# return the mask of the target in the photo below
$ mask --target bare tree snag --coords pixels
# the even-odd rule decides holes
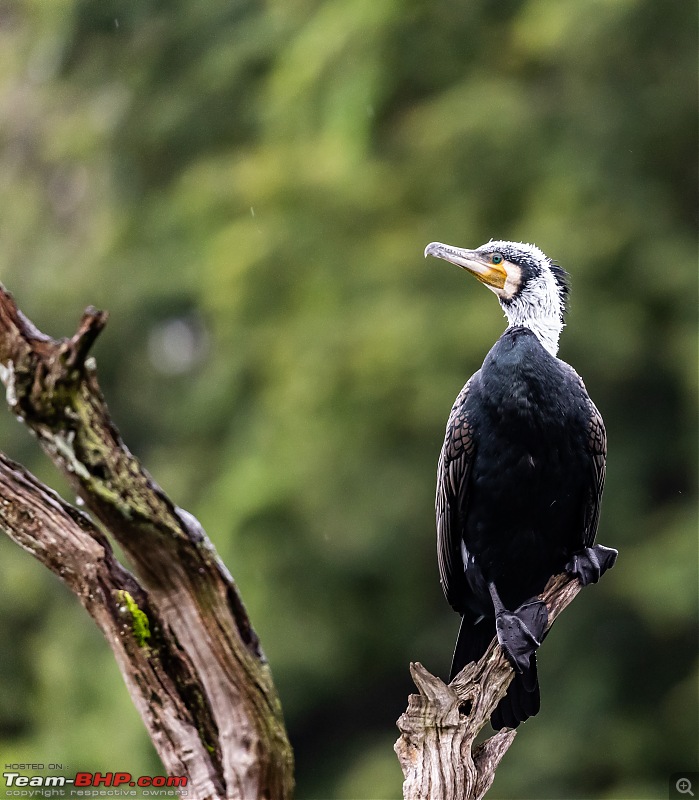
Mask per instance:
[[[410,696],[407,708],[397,722],[401,734],[394,747],[405,777],[403,788],[404,800],[480,800],[490,788],[500,761],[514,740],[517,731],[507,729],[501,730],[475,748],[474,741],[483,727],[487,724],[494,709],[505,694],[514,673],[496,638],[479,661],[468,664],[449,685],[432,675],[419,663],[411,663],[411,674],[420,694]],[[541,596],[549,611],[548,630],[562,610],[570,603],[582,588],[578,578],[563,573],[551,579]]]
[[[198,521],[174,504],[126,447],[112,421],[97,381],[95,361],[87,353],[106,323],[106,313],[87,309],[73,338],[55,340],[41,333],[18,309],[11,295],[0,285],[0,372],[10,409],[37,437],[41,446],[83,500],[87,509],[123,549],[135,574],[131,575],[114,557],[108,540],[83,513],[66,503],[17,465],[0,457],[0,528],[59,576],[74,593],[99,625],[113,650],[129,690],[168,773],[188,777],[190,794],[198,800],[225,798],[285,800],[293,791],[293,758],[272,676],[233,580]]]

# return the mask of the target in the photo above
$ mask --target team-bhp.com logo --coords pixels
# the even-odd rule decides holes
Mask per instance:
[[[58,774],[52,775],[30,775],[19,771],[19,767],[25,765],[17,765],[18,771],[3,771],[6,797],[114,797],[171,796],[185,797],[188,793],[186,789],[188,778],[183,776],[143,776],[135,777],[129,772],[78,772],[70,777]]]

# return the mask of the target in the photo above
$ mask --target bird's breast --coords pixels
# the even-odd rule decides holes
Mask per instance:
[[[581,536],[581,511],[590,468],[587,449],[586,416],[582,412],[579,384],[570,381],[568,371],[528,335],[500,340],[484,363],[477,384],[470,393],[468,414],[475,450],[465,511],[463,538],[466,546],[489,580],[501,580],[511,601],[521,602],[541,590],[548,576],[560,570]]]

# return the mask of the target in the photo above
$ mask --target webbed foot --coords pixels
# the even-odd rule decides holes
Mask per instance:
[[[498,641],[513,668],[519,673],[524,672],[530,668],[531,656],[539,646],[545,632],[548,619],[548,612],[544,602],[536,599],[529,600],[513,611],[506,609],[497,592],[495,585],[491,581],[488,585],[493,603]]]
[[[519,674],[530,668],[531,656],[540,645],[545,631],[548,619],[548,613],[545,603],[539,600],[533,600],[525,603],[513,612],[503,610],[496,617],[496,628],[498,640],[509,662]]]
[[[618,554],[617,550],[599,545],[589,548],[585,548],[574,555],[565,567],[566,572],[578,577],[583,587],[597,582],[604,572],[614,566]]]

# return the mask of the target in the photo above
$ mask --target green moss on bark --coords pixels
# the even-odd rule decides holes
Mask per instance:
[[[123,611],[131,616],[131,630],[138,645],[142,648],[149,648],[148,641],[151,636],[149,621],[147,615],[140,608],[130,593],[121,589],[118,593],[119,602],[123,604]]]

